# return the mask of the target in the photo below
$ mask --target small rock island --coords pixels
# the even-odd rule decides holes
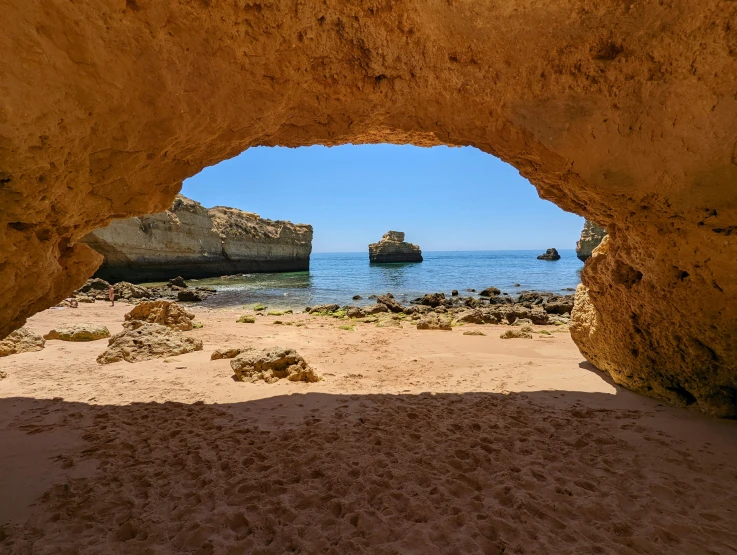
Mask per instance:
[[[371,263],[415,262],[423,262],[422,254],[419,246],[404,241],[405,233],[396,231],[388,231],[379,242],[375,243],[369,245],[369,257]]]
[[[561,258],[558,252],[555,248],[548,248],[545,253],[538,256],[537,259],[542,260],[555,261]]]

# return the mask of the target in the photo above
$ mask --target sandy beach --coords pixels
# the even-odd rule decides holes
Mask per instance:
[[[98,365],[95,359],[107,346],[107,340],[78,343],[48,340],[43,350],[0,358],[0,438],[0,551],[10,553],[486,553],[737,554],[737,422],[710,418],[694,411],[672,408],[618,387],[583,359],[563,326],[534,326],[552,332],[529,339],[499,339],[506,326],[468,324],[449,331],[417,330],[409,320],[391,328],[363,322],[344,330],[345,320],[302,314],[257,317],[255,325],[235,323],[248,310],[192,308],[203,328],[184,332],[205,342],[203,351],[147,362]],[[317,383],[238,383],[227,360],[209,360],[213,349],[245,345],[294,347],[324,379]],[[97,302],[74,309],[49,309],[32,317],[26,327],[42,335],[61,323],[89,322],[106,325],[112,334],[119,332],[130,305]],[[469,330],[481,330],[486,336],[462,335]]]

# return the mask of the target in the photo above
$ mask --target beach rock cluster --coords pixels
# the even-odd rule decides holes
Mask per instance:
[[[265,219],[256,214],[226,207],[204,208],[200,203],[178,194],[168,210],[154,214],[114,221],[107,226],[90,233],[81,240],[104,256],[104,261],[95,275],[107,280],[137,282],[163,280],[175,275],[190,278],[209,277],[240,273],[293,271],[308,270],[312,244],[312,226]],[[178,298],[182,301],[197,300],[192,292],[182,292]]]
[[[247,348],[235,349],[223,354],[228,355],[238,350],[237,354],[232,359],[230,364],[234,372],[234,380],[239,381],[249,381],[254,383],[262,380],[268,383],[273,383],[281,379],[286,379],[290,381],[316,382],[321,379],[316,373],[294,349],[279,347],[270,347],[268,348]],[[218,353],[219,358],[229,358]]]
[[[0,357],[3,357],[15,354],[39,351],[43,349],[45,345],[45,339],[41,336],[24,327],[16,330],[0,341]]]
[[[586,260],[592,255],[593,251],[601,242],[607,233],[605,229],[592,221],[587,219],[582,230],[580,238],[576,246],[577,257],[582,261]]]
[[[125,323],[123,324],[126,329],[134,329],[148,323],[155,323],[179,331],[187,331],[193,329],[193,324],[194,314],[188,311],[175,302],[163,300],[142,302],[134,307],[130,312],[125,315]]]
[[[99,324],[89,323],[76,323],[74,324],[66,324],[58,326],[47,333],[43,338],[47,340],[57,340],[75,342],[81,342],[94,341],[110,337],[110,333],[107,327]]]
[[[379,242],[375,243],[369,245],[369,259],[371,263],[413,262],[422,262],[423,258],[419,246],[404,241],[406,235],[402,232],[394,231],[388,231]]]
[[[167,284],[160,286],[143,286],[124,281],[113,284],[100,278],[90,278],[86,284],[74,292],[70,298],[66,299],[66,306],[72,300],[87,303],[93,303],[98,300],[103,301],[109,301],[109,286],[113,286],[115,301],[123,300],[134,304],[144,300],[165,299],[186,302],[197,302],[205,300],[210,296],[216,294],[216,290],[208,287],[189,287],[181,276],[170,278]]]

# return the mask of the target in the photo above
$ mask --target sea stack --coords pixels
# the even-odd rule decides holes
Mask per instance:
[[[104,256],[104,261],[95,276],[110,281],[140,282],[166,280],[180,275],[185,279],[210,277],[240,273],[308,271],[313,231],[310,225],[264,219],[257,214],[226,207],[204,208],[201,204],[179,194],[170,209],[160,213],[114,221],[107,227],[93,231],[83,238],[84,242]]]
[[[369,257],[371,263],[415,262],[422,262],[423,258],[419,246],[404,241],[405,236],[404,232],[392,231],[388,231],[378,243],[369,244]]]
[[[545,253],[538,256],[537,259],[542,260],[555,261],[561,258],[558,252],[555,248],[548,248]]]
[[[585,261],[591,256],[593,251],[601,242],[607,233],[606,230],[590,220],[586,220],[579,241],[577,242],[576,249],[577,256],[581,261]]]

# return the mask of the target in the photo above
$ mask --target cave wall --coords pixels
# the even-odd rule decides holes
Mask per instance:
[[[720,415],[734,414],[737,368],[736,263],[737,100],[733,81],[737,71],[737,3],[725,0],[518,0],[296,1],[50,0],[46,2],[4,1],[0,54],[0,338],[21,325],[28,316],[57,302],[94,272],[101,259],[78,239],[113,219],[160,211],[169,206],[183,179],[255,145],[300,145],[386,142],[474,146],[513,165],[536,186],[541,196],[603,225],[609,232],[608,251],[586,263],[574,337],[585,356],[620,382],[644,392]]]

